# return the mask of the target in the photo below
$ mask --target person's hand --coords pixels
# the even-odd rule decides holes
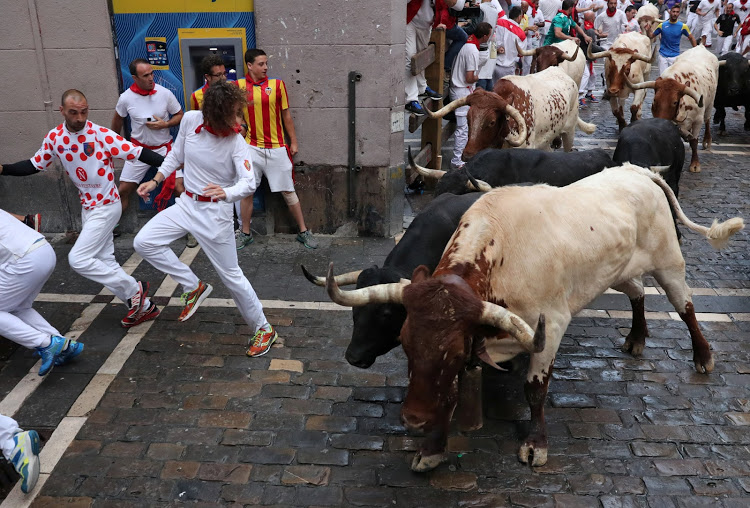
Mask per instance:
[[[534,25],[530,25],[527,30],[532,32],[536,32],[538,29],[538,27]]]
[[[150,180],[150,181],[142,183],[137,190],[137,194],[142,198],[143,198],[146,203],[148,203],[150,199],[150,192],[154,190],[157,186],[157,184],[154,180]]]
[[[435,30],[445,30],[447,28],[445,24],[441,23],[435,27]]]
[[[584,39],[587,44],[591,44],[592,40],[592,38],[590,36],[586,35],[585,34]],[[580,39],[578,42],[580,46]]]
[[[497,46],[497,53],[500,54],[505,54],[505,48],[503,46],[499,46],[498,48]]]
[[[204,196],[210,197],[215,200],[222,200],[226,199],[226,194],[223,188],[216,184],[210,184],[204,187],[202,192]]]
[[[572,40],[574,41],[576,45],[580,46],[581,41],[580,40],[578,37],[571,37],[571,41]]]
[[[146,122],[146,126],[151,129],[155,130],[164,129],[168,129],[169,127],[166,121],[156,116],[154,116],[155,121]]]
[[[719,37],[723,37],[724,36],[722,31],[721,30],[717,30],[718,35]]]
[[[298,152],[298,145],[296,141],[292,142],[291,141],[289,148],[291,156],[294,157]]]

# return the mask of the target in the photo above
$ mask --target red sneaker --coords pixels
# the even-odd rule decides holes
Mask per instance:
[[[212,287],[210,284],[206,284],[201,281],[200,280],[198,288],[188,293],[184,293],[181,297],[181,301],[185,306],[178,319],[180,321],[185,321],[191,317],[205,299],[209,296],[212,291]]]
[[[246,352],[247,356],[254,357],[261,356],[267,353],[278,337],[276,332],[273,327],[269,324],[270,329],[267,330],[262,328],[257,331],[254,336]]]
[[[129,309],[127,314],[121,321],[121,325],[124,327],[129,327],[134,326],[134,322],[143,309],[142,308],[149,291],[149,283],[145,282],[145,290],[144,287],[144,283],[139,281],[138,284],[138,290],[136,294],[128,300]]]
[[[123,323],[123,327],[129,328],[137,325],[149,320],[154,319],[160,315],[160,311],[154,302],[150,302],[149,308],[143,310],[132,319],[133,320],[128,321],[128,324]]]

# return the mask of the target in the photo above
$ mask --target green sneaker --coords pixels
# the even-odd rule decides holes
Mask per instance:
[[[315,249],[318,247],[318,243],[309,229],[300,233],[296,236],[296,240],[303,244],[307,248],[311,249]]]
[[[252,232],[249,234],[245,234],[242,230],[237,230],[235,235],[236,245],[236,249],[239,250],[252,243],[253,243],[254,239]]]
[[[24,432],[19,430],[13,437],[14,448],[9,458],[15,469],[21,477],[22,481],[21,486],[22,493],[27,493],[34,489],[39,477],[40,467],[39,457],[40,447],[40,439],[37,432],[33,430]]]

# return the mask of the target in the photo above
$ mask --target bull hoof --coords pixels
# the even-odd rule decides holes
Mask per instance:
[[[442,454],[438,454],[426,456],[423,456],[421,452],[417,452],[414,457],[411,464],[411,470],[415,472],[427,472],[432,470],[448,459]]]
[[[689,170],[690,172],[695,173],[701,172],[701,168],[700,163],[695,163],[690,165]]]
[[[701,374],[707,374],[713,371],[714,367],[714,362],[712,354],[708,352],[707,358],[702,358],[696,353],[694,356],[694,361],[695,367],[697,372]]]
[[[542,466],[547,463],[548,447],[541,447],[530,442],[526,442],[519,448],[519,459],[522,463],[527,464],[529,463],[529,459],[531,458],[531,466]]]
[[[621,349],[624,353],[629,353],[634,356],[640,356],[643,352],[645,340],[639,340],[628,336],[625,341]]]

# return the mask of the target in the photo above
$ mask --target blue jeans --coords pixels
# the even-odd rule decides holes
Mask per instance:
[[[452,42],[445,54],[444,66],[446,70],[451,70],[455,59],[459,52],[466,42],[468,38],[468,36],[464,30],[459,26],[457,25],[452,28],[446,30],[446,38],[451,40]]]
[[[477,88],[481,88],[488,91],[493,91],[492,80],[493,79],[481,79],[477,81],[476,86]]]

